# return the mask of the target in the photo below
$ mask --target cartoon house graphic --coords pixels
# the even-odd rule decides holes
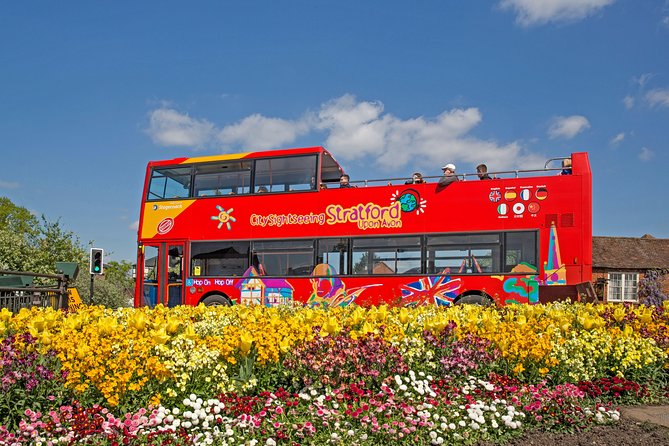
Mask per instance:
[[[254,267],[252,266],[244,272],[244,279],[240,279],[236,286],[240,291],[240,304],[245,305],[262,305],[269,306],[292,305],[293,301],[293,293],[294,289],[290,283],[283,279],[262,278]]]

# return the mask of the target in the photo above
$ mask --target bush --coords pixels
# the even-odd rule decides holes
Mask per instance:
[[[639,282],[639,294],[640,302],[649,306],[661,306],[669,297],[663,292],[662,287],[663,282],[666,278],[667,270],[648,270]]]

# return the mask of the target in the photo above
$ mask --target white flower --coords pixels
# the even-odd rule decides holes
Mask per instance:
[[[266,441],[266,446],[276,446],[276,441],[271,438],[268,438]]]

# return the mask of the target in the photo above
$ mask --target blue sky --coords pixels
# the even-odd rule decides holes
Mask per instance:
[[[478,163],[486,162],[491,170],[542,167],[546,159],[584,150],[590,153],[594,188],[593,231],[595,235],[640,236],[646,233],[669,239],[669,202],[664,195],[669,183],[669,0],[434,0],[408,1],[250,0],[228,1],[4,2],[0,7],[0,195],[75,232],[84,243],[91,241],[108,251],[107,260],[132,260],[135,252],[137,219],[146,164],[149,160],[312,145],[326,145],[354,179],[405,176],[416,170],[437,176],[443,163],[454,162],[460,173],[471,172]]]

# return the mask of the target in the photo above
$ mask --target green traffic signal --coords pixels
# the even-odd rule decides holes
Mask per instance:
[[[90,274],[102,274],[104,265],[103,260],[104,253],[103,249],[97,248],[91,248],[90,255]]]

